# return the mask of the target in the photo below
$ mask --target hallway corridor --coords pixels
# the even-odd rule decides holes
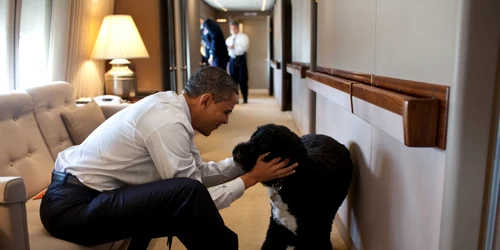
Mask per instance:
[[[229,124],[225,125],[214,131],[210,137],[205,137],[200,134],[196,135],[195,140],[205,162],[206,161],[217,161],[230,156],[233,148],[237,143],[247,140],[254,131],[257,126],[268,123],[273,123],[285,125],[298,134],[298,130],[291,120],[289,113],[281,112],[274,99],[266,94],[250,94],[249,103],[244,105],[238,103],[229,119]],[[270,211],[270,206],[266,189],[260,183],[247,190],[242,198],[233,203],[229,208],[220,211],[225,221],[226,225],[239,235],[239,250],[258,250],[263,242],[269,221]],[[348,250],[341,237],[338,228],[334,225],[331,237],[334,249],[337,250]],[[163,238],[156,241],[155,245],[152,243],[149,248],[151,250],[167,250],[166,239]],[[172,250],[182,250],[187,249],[176,239],[174,239]]]

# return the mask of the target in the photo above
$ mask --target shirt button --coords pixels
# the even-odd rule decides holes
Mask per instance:
[[[11,160],[9,163],[10,166],[13,166],[13,162]]]
[[[29,153],[26,155],[29,157],[31,157],[31,154]]]

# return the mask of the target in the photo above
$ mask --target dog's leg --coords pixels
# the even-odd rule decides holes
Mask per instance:
[[[320,250],[334,250],[330,240],[330,237],[332,226],[327,223],[318,223],[319,220],[311,218],[305,219],[307,220],[298,221],[297,240],[295,250],[307,250],[311,249]],[[313,222],[316,221],[316,223]]]
[[[274,220],[272,214],[270,217],[270,222],[266,236],[265,242],[263,244],[261,250],[286,250],[289,245],[294,245],[296,236],[290,231],[286,228],[280,225]]]

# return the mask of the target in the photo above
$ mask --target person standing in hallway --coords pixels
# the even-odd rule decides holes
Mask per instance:
[[[229,60],[229,57],[227,53],[227,49],[226,45],[224,41],[224,36],[222,31],[220,27],[216,22],[211,19],[204,19],[202,26],[202,39],[207,46],[208,52],[207,56],[209,65],[221,68],[221,69],[226,70],[227,64]]]
[[[246,58],[246,54],[248,50],[249,44],[249,40],[247,35],[239,31],[239,23],[236,21],[231,21],[230,28],[231,36],[226,39],[226,45],[228,49],[228,53],[230,57],[229,67],[229,73],[233,78],[239,85],[243,96],[243,102],[248,104],[248,71]]]

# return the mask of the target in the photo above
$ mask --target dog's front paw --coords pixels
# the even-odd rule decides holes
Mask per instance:
[[[293,248],[291,249],[298,250],[309,250],[313,249],[318,250],[333,250],[331,243],[319,244],[314,243],[314,241],[312,241],[308,243],[299,243]]]
[[[282,243],[273,242],[265,241],[261,248],[261,250],[287,250],[287,245]]]

